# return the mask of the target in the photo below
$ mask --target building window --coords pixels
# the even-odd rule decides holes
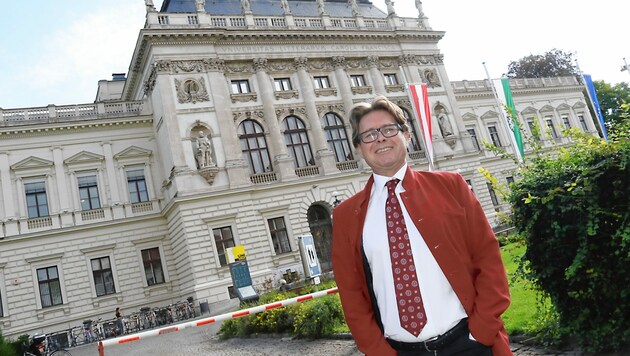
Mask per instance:
[[[81,207],[82,210],[91,210],[100,208],[100,202],[96,174],[91,174],[87,175],[77,176],[78,182],[79,192]]]
[[[144,167],[134,167],[126,170],[128,187],[131,202],[134,203],[144,202],[149,200],[144,171]]]
[[[407,121],[409,127],[411,140],[407,148],[407,152],[415,152],[422,151],[422,147],[416,133],[416,122],[414,116],[410,115],[408,111],[404,109],[402,109],[404,115]]]
[[[467,179],[465,180],[470,189],[473,193],[473,194],[475,193],[474,190],[472,183],[473,182],[469,179]]]
[[[231,83],[231,90],[232,94],[241,94],[250,93],[251,91],[250,87],[249,82],[248,80],[232,80]]]
[[[586,121],[584,117],[584,115],[578,115],[578,118],[583,131],[586,132],[588,132],[588,129]]]
[[[546,121],[548,127],[552,138],[558,138],[558,134],[557,133],[553,122],[551,118],[547,118]]]
[[[361,87],[366,86],[366,84],[365,77],[362,75],[352,75],[350,76],[351,82],[351,86],[354,87]]]
[[[60,281],[57,266],[50,266],[52,267],[40,268],[36,270],[42,307],[49,307],[63,304]]]
[[[329,79],[327,76],[317,76],[315,77],[314,78],[314,85],[315,89],[325,89],[330,88],[330,84]]]
[[[292,88],[291,83],[289,78],[276,78],[278,79],[274,79],[274,85],[275,91],[288,91],[292,90]]]
[[[566,129],[570,129],[571,127],[570,123],[569,118],[568,116],[563,116],[562,119],[564,125]]]
[[[499,205],[499,201],[497,197],[496,193],[491,183],[486,183],[487,185],[490,196],[493,206],[495,206],[495,207]]]
[[[508,176],[507,178],[506,176],[506,181],[509,186],[511,184],[514,183],[514,179],[513,176]]]
[[[113,276],[112,270],[109,257],[103,257],[91,259],[91,266],[95,285],[96,295],[101,296],[116,293]]]
[[[302,121],[298,118],[294,116],[289,116],[283,120],[283,128],[285,141],[290,155],[293,157],[295,166],[297,168],[315,165],[305,127]]]
[[[474,148],[478,151],[482,150],[481,149],[476,133],[476,132],[474,128],[467,128],[467,132],[468,132],[471,138],[471,142],[472,142]]]
[[[2,295],[2,291],[0,289],[0,318],[4,316],[3,305]]]
[[[497,131],[496,126],[489,126],[488,129],[492,142],[496,147],[502,147],[498,132]]]
[[[160,284],[165,282],[159,247],[154,248],[146,249],[141,251],[146,280],[149,287],[156,284]]]
[[[238,133],[242,151],[246,158],[249,164],[251,173],[254,174],[269,172],[273,170],[264,132],[260,124],[252,120],[245,120],[238,126]]]
[[[232,231],[230,226],[213,229],[213,234],[217,253],[219,260],[221,266],[226,266],[227,264],[226,251],[227,249],[235,246]]]
[[[324,129],[329,149],[334,152],[336,161],[341,162],[355,159],[353,157],[353,156],[343,121],[335,113],[327,113],[324,117],[325,123],[325,127]]]
[[[283,216],[278,218],[268,219],[268,223],[271,236],[274,248],[275,254],[280,254],[284,253],[291,252],[291,248],[285,222]]]
[[[385,84],[388,85],[398,85],[397,75],[394,73],[386,73],[385,75],[384,73]]]
[[[46,191],[45,180],[39,180],[37,181],[32,181],[24,183],[28,215],[29,218],[33,218],[44,217],[49,215]]]

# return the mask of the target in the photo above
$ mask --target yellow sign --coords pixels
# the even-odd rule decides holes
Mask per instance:
[[[246,260],[246,258],[245,249],[243,245],[233,246],[233,253],[235,261],[242,261]]]

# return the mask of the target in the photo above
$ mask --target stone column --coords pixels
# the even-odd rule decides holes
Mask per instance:
[[[16,207],[14,203],[14,198],[13,193],[8,154],[7,152],[0,152],[0,167],[4,167],[0,171],[0,180],[1,184],[4,213],[5,227],[7,236],[17,235],[19,231],[17,225],[17,218],[19,214],[16,217]],[[18,205],[22,198],[18,196],[18,203]],[[18,195],[20,191],[18,188]]]
[[[263,112],[269,135],[270,144],[274,154],[273,160],[277,170],[280,174],[283,180],[297,178],[293,164],[293,159],[289,156],[288,151],[281,133],[274,107],[274,89],[271,83],[271,79],[266,71],[267,67],[267,58],[255,58],[253,64],[257,80],[261,93],[261,98],[263,105]]]
[[[204,61],[209,81],[210,91],[211,92],[220,132],[220,138],[223,148],[225,156],[225,166],[228,176],[230,187],[238,187],[250,184],[247,165],[243,157],[238,138],[238,134],[234,123],[229,89],[223,84],[227,81],[224,74],[224,60],[217,58],[211,58]]]
[[[350,84],[345,68],[346,68],[345,57],[341,56],[336,56],[332,58],[335,77],[339,88],[339,92],[345,107],[345,112],[349,113],[352,108],[354,104],[353,99],[353,94],[351,89]]]
[[[53,157],[54,166],[56,181],[56,186],[59,198],[59,211],[62,227],[70,226],[74,225],[72,217],[72,208],[71,203],[68,198],[72,194],[68,194],[68,189],[73,189],[74,187],[69,188],[64,168],[63,155],[63,151],[61,147],[57,146],[51,148]]]
[[[369,73],[373,83],[375,95],[381,95],[385,96],[387,94],[383,77],[378,67],[379,63],[379,58],[376,56],[367,56],[367,62],[369,69]]]
[[[300,90],[306,109],[306,114],[310,123],[313,140],[313,145],[315,149],[317,161],[319,161],[324,173],[338,171],[334,159],[334,155],[329,149],[327,142],[325,138],[321,120],[317,111],[313,83],[311,78],[306,70],[307,66],[307,58],[303,57],[299,57],[295,59],[295,65],[297,69]]]

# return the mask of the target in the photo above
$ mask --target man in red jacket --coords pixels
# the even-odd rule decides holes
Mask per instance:
[[[367,355],[381,356],[392,355],[512,355],[501,317],[510,302],[507,279],[498,244],[481,206],[460,174],[446,172],[421,172],[411,170],[406,161],[406,148],[410,138],[408,125],[401,109],[384,97],[379,97],[371,104],[357,104],[350,113],[354,146],[359,154],[374,171],[365,188],[336,207],[333,213],[333,267],[347,323],[359,349]]]

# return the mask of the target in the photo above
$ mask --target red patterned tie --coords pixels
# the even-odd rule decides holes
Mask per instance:
[[[395,193],[395,188],[400,180],[392,179],[386,183],[388,194],[385,208],[388,237],[395,289],[401,326],[412,334],[417,337],[425,326],[427,321],[420,291],[413,257],[408,234],[404,219],[398,199]]]

